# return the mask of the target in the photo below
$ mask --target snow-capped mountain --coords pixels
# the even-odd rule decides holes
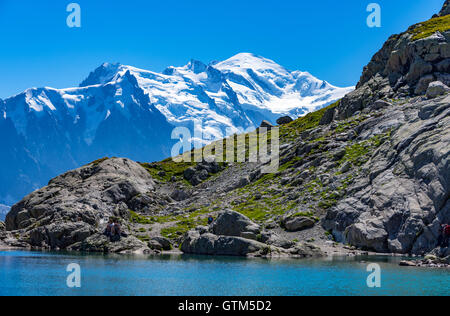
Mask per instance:
[[[306,72],[290,71],[270,60],[252,54],[242,53],[222,62],[207,64],[193,60],[183,67],[170,67],[161,73],[153,72],[119,64],[104,64],[94,71],[78,87],[65,89],[33,88],[0,102],[0,132],[5,136],[0,139],[1,152],[0,163],[0,202],[10,204],[32,190],[41,186],[52,177],[67,170],[104,156],[125,156],[138,161],[158,160],[169,156],[172,145],[171,134],[174,126],[183,126],[203,132],[205,141],[221,138],[228,133],[237,133],[256,128],[264,119],[273,122],[282,115],[300,116],[330,104],[350,92],[353,88],[338,88],[316,78]]]
[[[355,88],[343,88],[335,87],[324,81],[318,79],[306,72],[290,71],[268,59],[247,53],[241,53],[222,62],[214,62],[208,65],[192,59],[185,67],[169,67],[162,74],[119,64],[104,64],[92,73],[80,86],[83,87],[117,81],[127,74],[135,77],[139,85],[149,97],[151,101],[173,126],[191,126],[194,121],[203,123],[202,131],[220,138],[227,128],[233,134],[258,127],[263,119],[274,122],[282,115],[289,115],[295,118],[321,108],[339,99]]]

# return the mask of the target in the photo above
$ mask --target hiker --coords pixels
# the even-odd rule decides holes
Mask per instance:
[[[445,224],[443,230],[443,248],[449,247],[450,233],[450,226],[449,224]]]
[[[115,242],[120,241],[122,235],[122,231],[121,226],[119,221],[114,221],[111,233],[111,237],[110,238],[111,242]]]
[[[212,215],[209,215],[208,220],[208,225],[211,225],[214,221],[214,217],[213,219]]]
[[[450,225],[448,224],[443,224],[442,227],[441,233],[439,236],[438,241],[438,245],[442,247],[443,248],[445,248],[449,246],[450,232]]]
[[[113,231],[114,223],[113,219],[109,219],[107,226],[105,230],[104,235],[110,238],[111,238],[113,232],[111,231]]]
[[[124,232],[122,230],[120,223],[120,221],[113,218],[112,217],[109,221],[104,233],[104,235],[108,237],[109,238],[111,242],[115,242],[120,241],[121,237],[127,237],[128,235]]]

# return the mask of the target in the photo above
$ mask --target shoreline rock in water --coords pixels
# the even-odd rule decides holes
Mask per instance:
[[[122,252],[156,252],[180,245],[186,253],[258,256],[310,256],[368,251],[403,255],[448,257],[450,248],[440,248],[441,225],[450,223],[450,62],[450,31],[441,17],[414,25],[401,34],[391,36],[365,68],[357,89],[330,106],[280,126],[279,171],[272,174],[264,174],[268,162],[260,161],[250,162],[251,151],[242,152],[249,161],[241,163],[218,163],[211,154],[216,148],[207,147],[187,153],[194,157],[199,154],[210,162],[188,162],[176,163],[170,159],[153,163],[139,163],[120,158],[102,159],[51,180],[47,186],[34,192],[12,207],[6,218],[5,230],[0,230],[0,242],[8,246],[42,249],[71,249],[83,251]],[[123,229],[129,237],[112,244],[101,235],[110,217],[120,218]],[[210,214],[218,219],[211,227],[204,227]],[[448,14],[448,0],[440,15]],[[225,140],[234,144],[237,137]]]
[[[399,264],[400,266],[409,267],[417,267],[438,268],[450,268],[450,255],[445,258],[441,258],[431,255],[426,255],[425,258],[417,260],[409,260],[411,261],[405,260],[400,262]]]
[[[220,214],[212,226],[208,230],[202,227],[188,232],[185,237],[180,249],[187,254],[230,256],[278,257],[320,257],[324,255],[320,249],[310,244],[291,244],[292,247],[288,249],[278,247],[273,244],[269,244],[254,240],[255,239],[262,240],[262,236],[267,234],[267,232],[262,232],[260,226],[254,223],[248,218],[241,214],[230,210],[226,210]],[[268,237],[265,242],[272,240]],[[288,240],[284,245],[289,244]]]

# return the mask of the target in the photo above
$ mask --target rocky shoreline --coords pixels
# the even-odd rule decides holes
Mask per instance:
[[[127,237],[117,242],[110,242],[106,236],[100,233],[94,234],[82,242],[76,243],[65,249],[53,249],[45,247],[33,247],[20,242],[10,237],[5,239],[3,234],[3,243],[0,239],[0,251],[22,250],[45,251],[57,251],[80,253],[112,253],[126,255],[205,255],[220,257],[225,256],[237,256],[251,258],[263,258],[278,259],[289,258],[293,259],[343,257],[362,257],[366,258],[383,256],[396,257],[402,257],[403,255],[392,253],[380,253],[361,250],[353,246],[347,246],[331,241],[327,241],[320,243],[294,243],[273,232],[267,231],[261,233],[261,227],[243,215],[230,210],[226,210],[220,214],[215,222],[210,226],[199,226],[187,233],[178,249],[174,249],[170,241],[163,237],[156,237],[150,240],[147,244],[132,236]],[[431,255],[417,259],[400,261],[399,265],[406,267],[441,268],[450,268],[450,256],[443,258]],[[0,221],[0,233],[4,226]]]
[[[187,161],[178,163],[170,159],[153,163],[141,163],[123,158],[104,158],[50,180],[47,186],[30,194],[11,208],[4,224],[0,224],[0,247],[80,251],[84,252],[157,254],[178,249],[187,254],[309,258],[336,255],[394,254],[400,256],[416,256],[422,260],[402,262],[404,266],[448,267],[449,247],[441,248],[442,225],[450,223],[450,59],[449,0],[447,0],[440,14],[390,38],[365,68],[356,90],[334,104],[293,121],[286,118],[279,120],[280,152],[278,173],[268,174],[263,173],[266,162],[225,163],[210,155],[224,142],[214,143],[187,153],[188,158],[201,154],[205,160],[198,162]],[[127,236],[115,243],[102,234],[109,218],[119,218]],[[250,145],[250,136],[260,136],[265,132],[259,129],[244,136]],[[237,135],[224,140],[226,144],[238,142]],[[207,227],[209,216],[215,217],[215,222]],[[246,157],[250,155],[250,149],[246,148]]]

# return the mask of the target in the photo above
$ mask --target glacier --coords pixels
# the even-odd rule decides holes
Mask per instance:
[[[206,64],[197,60],[191,60],[187,65],[180,67],[169,67],[160,73],[120,64],[105,63],[92,72],[78,87],[64,89],[44,88],[32,88],[0,102],[0,149],[0,203],[11,204],[44,184],[51,178],[61,173],[102,157],[127,157],[137,161],[154,161],[169,157],[175,140],[170,139],[173,127],[182,126],[203,134],[202,140],[204,144],[227,135],[253,130],[265,119],[273,123],[281,116],[288,115],[295,118],[316,110],[334,102],[353,90],[353,87],[340,88],[318,79],[307,72],[288,70],[271,60],[249,53],[240,53],[224,61]]]

